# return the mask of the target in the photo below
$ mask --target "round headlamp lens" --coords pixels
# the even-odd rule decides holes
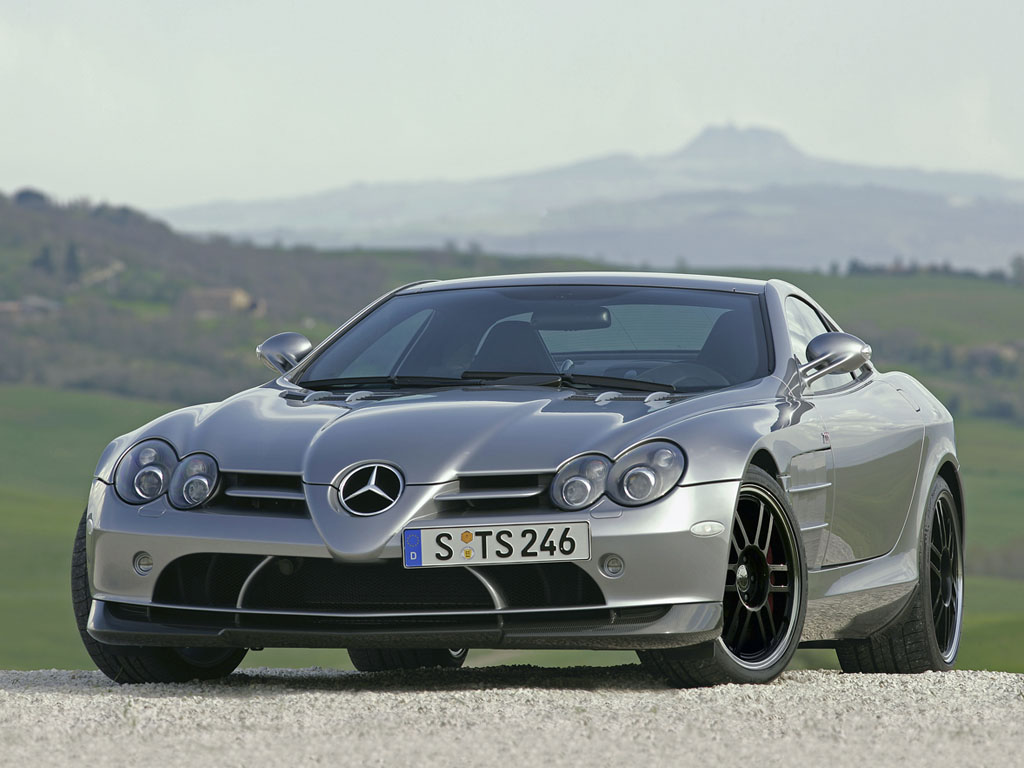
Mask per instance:
[[[611,466],[611,460],[598,454],[591,454],[578,457],[566,463],[556,475],[550,487],[550,496],[553,503],[561,509],[578,510],[594,504],[604,493],[607,479]]]
[[[622,481],[623,491],[631,500],[639,502],[647,500],[654,491],[657,485],[657,477],[652,469],[645,467],[635,467],[625,474]]]
[[[169,483],[169,499],[175,507],[186,509],[196,507],[208,501],[215,491],[218,478],[218,468],[215,460],[211,455],[199,453],[188,456],[181,460]]]
[[[152,500],[161,494],[164,489],[164,473],[159,467],[150,465],[145,467],[135,474],[133,484],[133,488],[140,498],[146,500]]]
[[[637,506],[653,502],[669,493],[680,481],[686,467],[686,459],[681,449],[672,442],[658,440],[636,446],[619,456],[609,471],[606,486],[608,495],[617,503],[627,506]]]
[[[146,466],[157,462],[159,455],[158,451],[152,447],[142,447],[138,452],[138,464],[141,466]]]
[[[592,489],[592,484],[584,477],[576,476],[567,480],[563,486],[562,491],[562,495],[566,504],[571,507],[578,507],[584,505],[589,497]]]
[[[211,488],[210,480],[202,475],[194,475],[185,481],[182,492],[186,502],[191,505],[198,505],[207,499],[210,494]]]
[[[177,454],[171,445],[160,439],[148,439],[130,448],[119,460],[114,473],[114,485],[118,496],[127,503],[138,505],[150,502],[167,492],[171,477],[178,463]]]

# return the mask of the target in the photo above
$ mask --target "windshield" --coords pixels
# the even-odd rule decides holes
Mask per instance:
[[[757,296],[730,292],[651,287],[583,286],[522,286],[429,291],[392,297],[336,340],[306,368],[299,384],[332,383],[339,386],[364,380],[440,382],[476,378],[492,382],[499,375],[545,374],[570,383],[583,382],[589,377],[621,380],[624,388],[631,382],[654,384],[689,391],[727,386],[768,375],[767,339]]]

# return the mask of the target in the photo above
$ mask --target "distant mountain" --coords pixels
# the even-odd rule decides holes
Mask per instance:
[[[684,257],[692,264],[754,265],[768,263],[805,268],[818,267],[851,253],[866,260],[901,258],[931,262],[946,260],[958,265],[1003,266],[1014,251],[1024,249],[1024,181],[991,175],[854,165],[817,158],[804,153],[780,133],[766,128],[709,127],[677,152],[656,156],[610,155],[537,172],[465,182],[430,181],[402,184],[361,184],[301,197],[248,202],[221,202],[158,212],[175,227],[188,231],[224,233],[261,242],[300,243],[323,247],[436,245],[448,240],[476,242],[486,249],[539,254],[554,252],[662,265]],[[999,231],[977,229],[995,218]]]

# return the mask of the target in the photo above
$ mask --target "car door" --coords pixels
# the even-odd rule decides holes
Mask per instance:
[[[826,430],[825,437],[831,449],[833,463],[831,474],[833,501],[822,565],[828,566],[868,559],[885,554],[894,546],[905,523],[917,482],[924,437],[924,423],[915,407],[895,388],[869,367],[856,374],[839,374],[827,376],[811,384],[804,392],[804,398],[813,405]],[[834,330],[811,305],[797,295],[786,298],[786,312],[792,345],[799,362],[803,364],[807,342],[816,335]]]

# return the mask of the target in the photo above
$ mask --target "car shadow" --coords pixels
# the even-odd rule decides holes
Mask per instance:
[[[638,664],[606,667],[541,667],[529,665],[514,665],[452,669],[437,668],[367,673],[318,668],[302,669],[280,669],[250,668],[237,671],[223,680],[208,682],[203,687],[228,689],[285,689],[289,691],[374,692],[404,692],[515,689],[524,688],[566,690],[649,690],[666,688],[665,683],[649,674]]]

